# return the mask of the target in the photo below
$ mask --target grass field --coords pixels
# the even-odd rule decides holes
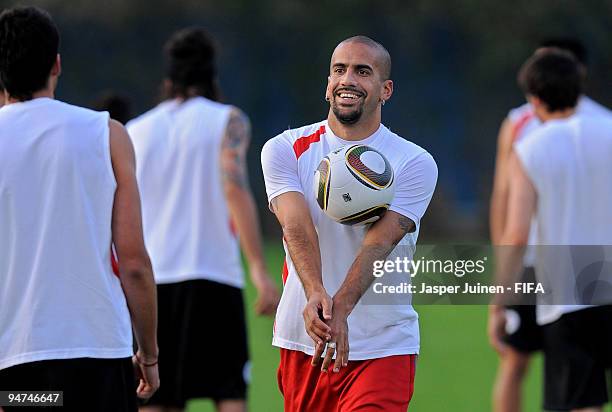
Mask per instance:
[[[415,393],[409,411],[424,412],[490,412],[491,389],[497,363],[496,355],[488,345],[486,333],[487,306],[417,306],[421,321],[421,353],[418,362],[415,385]],[[251,307],[256,295],[250,283],[246,290],[250,348],[252,363],[252,382],[249,395],[249,411],[254,412],[269,412],[282,411],[282,399],[276,385],[276,370],[278,363],[278,350],[271,346],[272,320],[255,316]],[[541,411],[541,355],[536,355],[525,384],[525,412]],[[283,257],[280,244],[269,244],[265,250],[270,270],[277,275],[279,283]],[[210,401],[198,401],[189,403],[188,412],[210,412],[214,410]]]

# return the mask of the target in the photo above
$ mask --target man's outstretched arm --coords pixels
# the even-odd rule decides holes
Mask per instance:
[[[394,198],[389,209],[380,220],[374,223],[366,233],[356,257],[343,282],[333,299],[334,315],[328,323],[331,327],[332,342],[336,342],[336,350],[329,348],[323,361],[322,370],[327,370],[335,351],[336,358],[333,371],[338,371],[342,366],[346,366],[349,358],[348,317],[374,279],[373,274],[374,261],[385,260],[405,235],[414,231],[426,211],[434,192],[438,173],[435,161],[428,153],[424,152],[409,161],[395,171],[396,182]],[[317,362],[324,349],[324,345],[320,345],[316,349],[314,359]]]
[[[321,268],[321,259],[318,238],[305,198],[301,193],[290,191],[275,197],[271,202],[271,207],[281,225],[284,237],[293,263],[304,288],[307,300],[303,313],[306,330],[317,346],[331,338],[329,326],[325,324],[321,318],[328,320],[332,318],[332,299],[327,293],[323,284]]]
[[[374,224],[367,232],[355,259],[349,270],[343,283],[333,298],[334,313],[330,322],[333,338],[336,344],[336,358],[334,366],[334,372],[339,371],[340,367],[347,365],[349,352],[348,327],[348,317],[359,300],[370,286],[374,279],[373,274],[374,261],[385,260],[405,235],[415,230],[415,223],[410,219],[394,211],[387,211],[381,219]],[[322,365],[322,370],[326,372],[334,354],[334,348],[329,348]],[[324,345],[318,345],[314,359],[318,360],[324,349]]]

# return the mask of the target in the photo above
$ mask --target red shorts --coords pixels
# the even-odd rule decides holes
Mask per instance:
[[[311,364],[312,357],[300,351],[280,349],[281,358],[277,376],[280,390],[284,397],[284,411],[291,412],[370,412],[376,411],[393,412],[406,412],[413,393],[416,362],[417,355],[400,355],[361,361],[351,361],[337,373],[333,372],[331,366],[328,372],[321,372],[320,365],[314,368]]]

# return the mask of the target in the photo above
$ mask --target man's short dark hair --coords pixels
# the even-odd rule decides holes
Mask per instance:
[[[519,85],[525,94],[535,96],[542,100],[547,107],[548,111],[552,112],[575,107],[578,99],[583,90],[583,73],[577,61],[570,53],[559,50],[553,49],[533,55],[525,62],[519,71],[518,80]]]
[[[108,111],[111,118],[125,125],[132,117],[131,99],[122,93],[109,90],[103,92],[97,96],[92,107],[94,110],[101,111]]]
[[[10,96],[19,100],[30,100],[34,93],[43,89],[47,86],[50,73],[55,62],[59,47],[59,32],[51,17],[47,12],[35,7],[17,7],[6,10],[0,14],[0,86],[4,88]]]
[[[567,37],[553,37],[542,40],[539,44],[537,48],[556,48],[564,50],[570,52],[579,62],[585,66],[587,66],[588,60],[588,54],[586,49],[583,43],[579,40],[575,38]]]
[[[171,90],[167,91],[168,97],[188,97],[194,93],[216,101],[220,99],[217,83],[217,73],[215,63],[215,57],[216,53],[213,41],[210,35],[202,28],[194,27],[180,30],[173,35],[165,45],[166,69],[166,77],[171,83]]]

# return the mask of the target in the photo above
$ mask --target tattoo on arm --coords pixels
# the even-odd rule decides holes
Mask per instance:
[[[239,110],[234,109],[230,115],[222,143],[221,154],[221,163],[223,182],[237,185],[242,188],[248,188],[248,175],[246,161],[246,156],[251,135],[250,124],[247,116]]]
[[[415,230],[416,227],[414,222],[410,219],[404,216],[399,215],[398,223],[400,227],[404,233],[409,233]]]

